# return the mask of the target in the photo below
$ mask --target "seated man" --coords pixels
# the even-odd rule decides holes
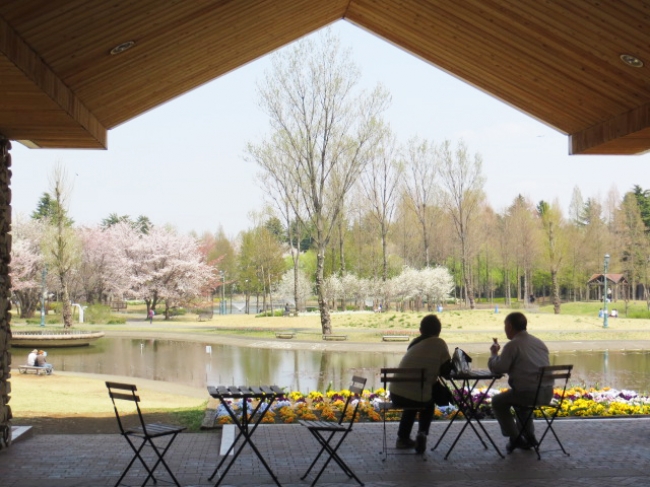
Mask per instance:
[[[399,364],[400,368],[426,368],[424,385],[422,390],[419,383],[407,382],[397,382],[391,385],[390,398],[395,407],[412,408],[403,411],[399,426],[396,448],[400,449],[415,448],[417,453],[424,453],[430,425],[433,417],[435,405],[432,395],[433,386],[437,381],[441,365],[450,359],[447,343],[439,337],[441,330],[441,323],[436,315],[427,315],[422,320],[420,326],[421,335],[413,340],[409,345],[406,353]],[[409,438],[418,412],[419,416],[418,434],[415,441]]]
[[[511,389],[496,395],[492,399],[492,406],[495,416],[499,423],[503,435],[510,438],[505,450],[510,453],[516,448],[528,449],[537,442],[534,435],[534,427],[532,419],[522,426],[521,422],[530,414],[530,408],[521,407],[529,405],[534,401],[539,379],[538,375],[540,367],[549,365],[549,354],[548,349],[542,341],[527,333],[527,320],[524,314],[519,312],[512,312],[504,320],[506,337],[510,340],[503,348],[501,355],[499,355],[500,345],[496,342],[490,347],[491,355],[488,361],[489,368],[493,373],[508,373],[508,382]],[[553,381],[548,384],[544,384],[537,399],[539,404],[549,404],[553,396]],[[524,428],[524,436],[519,438],[519,431]],[[515,418],[511,413],[513,407],[515,411]]]
[[[30,366],[36,366],[36,358],[39,350],[35,349],[28,354],[27,361],[27,365]]]

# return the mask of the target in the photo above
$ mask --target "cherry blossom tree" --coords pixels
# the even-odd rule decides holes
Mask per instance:
[[[25,220],[17,218],[13,226],[12,236],[13,238],[12,245],[10,275],[13,295],[21,318],[31,318],[38,307],[41,298],[42,288],[42,273],[44,269],[44,262],[40,246],[43,232],[43,224],[35,220]]]
[[[214,268],[207,263],[202,256],[196,241],[193,237],[181,235],[169,229],[154,227],[147,234],[143,234],[126,225],[114,225],[116,254],[112,264],[112,276],[122,272],[126,279],[126,293],[135,299],[143,299],[147,305],[147,310],[154,309],[158,303],[163,302],[165,318],[169,320],[171,307],[185,304],[207,292],[210,288],[215,286],[217,277]]]

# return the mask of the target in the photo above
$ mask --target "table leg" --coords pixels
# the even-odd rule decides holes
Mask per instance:
[[[257,405],[250,415],[248,413],[248,406],[246,397],[242,400],[244,401],[241,423],[227,403],[222,398],[221,400],[232,419],[239,430],[239,432],[234,441],[208,480],[212,480],[215,476],[241,437],[244,436],[244,441],[235,452],[232,459],[228,464],[225,470],[219,477],[214,487],[218,487],[226,475],[247,443],[248,443],[273,479],[276,484],[281,487],[279,481],[254,444],[251,438],[252,434],[260,423],[276,397],[273,397],[267,400],[261,398]],[[266,408],[262,411],[252,428],[249,429],[251,420],[260,409],[263,404],[267,404]]]
[[[462,411],[465,419],[465,423],[447,452],[444,458],[446,461],[469,424],[470,426],[485,449],[489,448],[472,422],[472,420],[476,421],[490,441],[499,455],[504,458],[500,451],[483,426],[478,418],[478,410],[483,401],[483,396],[475,405],[472,400],[472,393],[478,382],[476,379],[470,386],[469,380],[463,380],[460,388],[452,379],[451,382],[459,397],[458,404],[459,408],[452,418],[452,420],[433,449],[436,448],[457,416]],[[493,379],[488,389],[492,387],[495,379]]]

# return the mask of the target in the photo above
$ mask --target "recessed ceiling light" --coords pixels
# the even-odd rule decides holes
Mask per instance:
[[[631,67],[640,68],[644,66],[644,63],[638,58],[632,55],[628,54],[621,54],[619,58],[623,61],[622,62]]]
[[[118,45],[112,49],[111,48],[110,54],[113,55],[119,54],[126,51],[135,45],[135,41],[127,41]]]

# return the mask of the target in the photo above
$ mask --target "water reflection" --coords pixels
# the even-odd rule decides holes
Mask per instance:
[[[195,342],[149,339],[102,338],[89,347],[64,349],[51,349],[48,358],[56,370],[138,377],[200,387],[210,384],[274,384],[305,392],[312,390],[326,390],[328,386],[338,389],[346,387],[353,373],[368,377],[368,388],[381,387],[378,378],[379,368],[398,365],[402,353],[374,352],[330,352],[309,350],[259,349]],[[573,385],[608,386],[620,389],[647,391],[650,377],[650,352],[579,352],[554,353],[551,358],[551,364],[574,364]],[[475,368],[487,368],[488,353],[473,355]],[[27,354],[27,349],[13,349],[14,363],[22,363],[21,356]]]

